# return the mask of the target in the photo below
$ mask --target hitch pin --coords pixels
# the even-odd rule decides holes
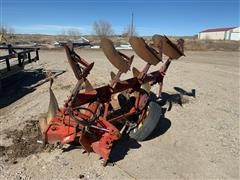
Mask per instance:
[[[90,125],[90,127],[104,131],[109,132],[109,130],[105,128],[99,127],[95,125]]]

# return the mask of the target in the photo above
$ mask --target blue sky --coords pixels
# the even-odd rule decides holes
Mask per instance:
[[[74,0],[0,0],[0,5],[1,25],[13,27],[17,33],[30,33],[53,34],[60,34],[65,30],[74,28],[79,30],[81,34],[93,34],[92,27],[93,22],[100,19],[105,20],[111,23],[116,34],[121,34],[131,21],[131,13],[134,12],[134,21],[138,35],[152,35],[156,33],[170,35],[192,35],[196,34],[200,31],[209,28],[239,26],[239,0],[184,0],[175,0],[171,1],[163,0],[105,0],[101,1],[93,0],[86,1]]]

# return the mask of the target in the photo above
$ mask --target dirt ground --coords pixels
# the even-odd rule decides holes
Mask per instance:
[[[172,62],[166,77],[163,91],[167,94],[173,96],[178,94],[179,89],[189,92],[184,96],[185,102],[182,106],[174,104],[171,110],[165,113],[164,122],[164,129],[157,129],[148,141],[139,143],[135,141],[125,139],[115,146],[121,149],[121,155],[113,166],[102,167],[100,158],[95,154],[83,154],[83,150],[79,148],[65,151],[56,147],[50,147],[44,148],[37,144],[38,132],[36,125],[38,118],[47,111],[49,101],[48,82],[38,87],[33,91],[26,91],[18,84],[13,93],[4,92],[1,97],[0,122],[0,179],[220,179],[239,179],[239,75],[239,52],[210,52],[186,51],[186,56],[177,61]],[[76,80],[68,64],[64,51],[41,50],[40,55],[40,61],[27,65],[26,69],[34,70],[38,68],[67,70],[55,80],[52,88],[60,105],[65,101]],[[95,64],[89,78],[94,85],[99,86],[110,81],[110,70],[116,71],[100,50],[76,50],[80,55],[90,62],[94,60]],[[135,56],[133,66],[140,68],[145,64],[139,57]],[[189,96],[194,89],[197,97]],[[122,51],[127,54],[135,54],[131,51]],[[121,79],[132,76],[130,72]],[[31,78],[36,78],[37,74],[33,73]],[[152,88],[153,92],[157,91],[157,87]],[[159,68],[154,66],[151,70]]]

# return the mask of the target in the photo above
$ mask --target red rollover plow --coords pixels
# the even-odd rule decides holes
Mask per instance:
[[[177,59],[183,55],[183,45],[184,41],[181,39],[177,41],[177,44],[172,43],[166,36],[154,35],[152,39],[154,43],[154,48],[148,46],[142,38],[136,37],[131,37],[129,41],[135,53],[147,63],[141,72],[132,67],[133,77],[125,80],[120,80],[121,75],[132,69],[131,66],[134,56],[129,57],[115,49],[112,42],[108,39],[104,38],[101,39],[101,48],[108,59],[118,70],[117,74],[111,72],[111,82],[107,85],[97,88],[93,88],[87,77],[95,63],[89,63],[79,56],[70,45],[66,45],[65,48],[68,60],[78,81],[69,97],[61,108],[58,107],[58,104],[50,85],[50,100],[48,113],[47,117],[40,120],[40,127],[42,134],[44,143],[60,142],[61,144],[76,143],[80,143],[87,152],[94,152],[98,154],[103,158],[105,163],[109,160],[109,156],[114,142],[120,139],[123,134],[128,134],[133,138],[139,141],[145,140],[152,132],[156,126],[161,116],[161,107],[157,102],[150,100],[149,95],[151,86],[155,84],[159,84],[159,91],[157,96],[161,99],[161,94],[164,76],[172,60]],[[155,72],[147,73],[151,65],[157,65],[160,61],[163,65]],[[162,53],[169,57],[167,60],[163,60]],[[85,90],[81,90],[84,85]]]

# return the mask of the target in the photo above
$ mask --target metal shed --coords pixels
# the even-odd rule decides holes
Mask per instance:
[[[240,27],[228,27],[226,28],[221,28],[209,29],[199,32],[198,37],[199,39],[208,40],[240,40]]]

